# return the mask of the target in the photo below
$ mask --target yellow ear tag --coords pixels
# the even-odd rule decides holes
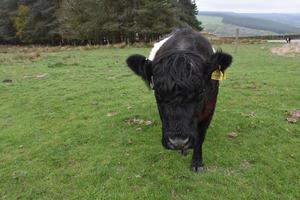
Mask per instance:
[[[221,81],[226,80],[226,76],[224,71],[224,74],[221,70],[221,68],[219,65],[219,69],[215,70],[212,74],[211,78],[212,80],[216,80]]]

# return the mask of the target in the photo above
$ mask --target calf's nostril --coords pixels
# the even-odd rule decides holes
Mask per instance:
[[[189,138],[184,139],[186,140],[180,139],[171,139],[170,137],[170,142],[173,144],[186,144],[189,140]]]
[[[183,147],[191,140],[188,138],[169,138],[170,143],[175,146],[178,147]]]

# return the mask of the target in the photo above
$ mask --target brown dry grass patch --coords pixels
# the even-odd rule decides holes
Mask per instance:
[[[300,43],[296,43],[292,44],[285,44],[280,47],[272,48],[271,51],[272,53],[283,56],[293,56],[300,55]]]

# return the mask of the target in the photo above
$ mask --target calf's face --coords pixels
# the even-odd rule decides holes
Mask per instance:
[[[197,140],[199,118],[207,97],[206,89],[211,80],[210,78],[213,71],[219,68],[224,71],[230,64],[232,59],[230,55],[219,52],[217,52],[212,57],[205,61],[196,57],[192,58],[184,56],[176,56],[154,63],[148,60],[144,56],[138,55],[131,56],[127,59],[127,63],[130,68],[145,81],[148,86],[152,86],[154,91],[158,109],[162,123],[162,144],[166,149],[183,150],[193,148]]]
[[[177,150],[193,148],[196,140],[198,127],[198,115],[203,105],[203,102],[196,93],[194,99],[189,99],[186,97],[179,96],[177,100],[183,100],[187,102],[169,102],[168,100],[169,98],[162,97],[157,94],[157,90],[155,93],[158,108],[162,123],[162,143],[165,148]]]

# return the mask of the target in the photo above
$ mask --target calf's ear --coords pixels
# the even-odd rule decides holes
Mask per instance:
[[[150,84],[152,75],[152,61],[148,60],[145,56],[139,55],[133,55],[129,57],[128,57],[126,61],[128,66],[132,71],[143,79],[147,84],[148,85]]]
[[[211,75],[214,71],[219,69],[220,70],[224,73],[227,68],[231,65],[233,59],[231,55],[226,53],[223,53],[222,51],[218,51],[212,55],[209,60],[208,63],[210,67],[209,68],[208,75]]]

